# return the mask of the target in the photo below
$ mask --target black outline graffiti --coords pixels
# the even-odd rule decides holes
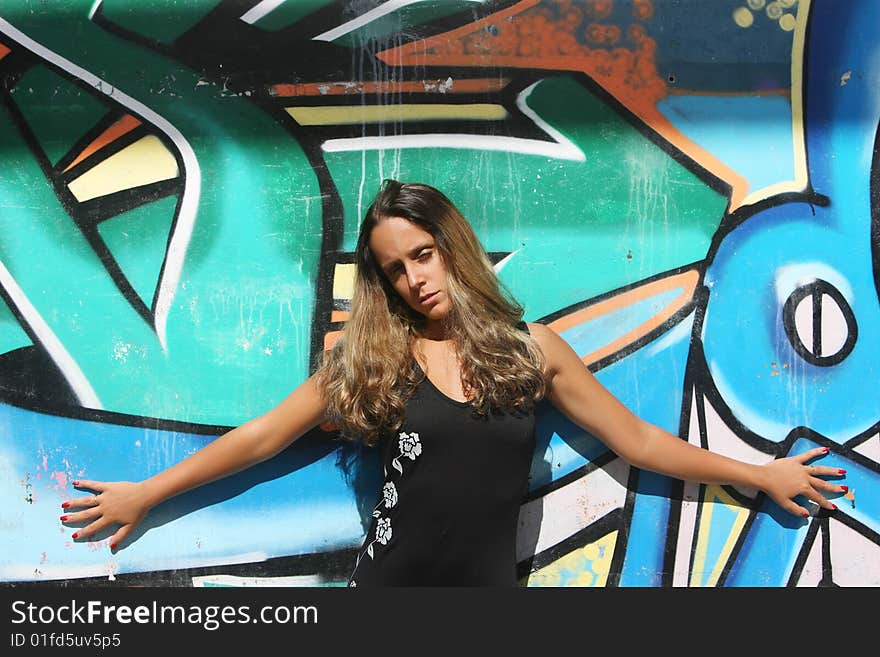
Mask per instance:
[[[825,367],[836,365],[843,361],[851,352],[857,342],[858,328],[855,316],[849,304],[838,289],[826,281],[818,279],[808,284],[801,286],[794,290],[785,302],[782,311],[783,326],[794,351],[806,361],[814,365]],[[843,345],[834,353],[826,356],[822,356],[822,316],[823,294],[833,299],[845,320],[847,332]],[[808,297],[812,299],[812,345],[805,345],[798,331],[795,318],[797,306]]]

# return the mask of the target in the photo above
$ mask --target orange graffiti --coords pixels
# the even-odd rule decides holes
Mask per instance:
[[[650,107],[666,95],[666,84],[657,74],[654,57],[656,45],[643,25],[635,22],[625,26],[588,19],[600,19],[609,17],[614,3],[597,1],[586,4],[586,10],[567,2],[542,3],[535,0],[524,1],[476,22],[439,35],[380,52],[378,57],[389,64],[404,65],[442,64],[455,66],[508,67],[584,71],[629,106]]]
[[[656,43],[640,21],[654,16],[654,4],[649,0],[634,3],[632,14],[635,21],[625,25],[601,22],[612,15],[613,3],[609,0],[591,0],[579,6],[568,0],[524,0],[470,24],[424,39],[417,40],[378,53],[377,57],[389,65],[421,67],[428,66],[446,66],[535,69],[583,72],[591,78],[673,146],[730,186],[730,210],[737,208],[748,193],[748,181],[711,153],[688,138],[657,109],[657,103],[665,98],[668,92],[666,81],[657,72],[655,59]]]
[[[342,331],[332,331],[325,334],[324,343],[324,350],[329,350],[342,335]]]
[[[654,14],[653,2],[650,0],[634,0],[632,8],[632,14],[635,19],[640,20],[648,20],[652,18]]]
[[[601,19],[606,19],[610,17],[613,12],[614,6],[613,0],[587,0],[586,4],[587,9],[591,16]]]
[[[140,120],[130,115],[125,115],[117,121],[89,144],[80,153],[64,170],[65,172],[86,158],[93,153],[99,150],[116,139],[124,135],[141,124]]]
[[[699,279],[699,271],[689,270],[682,273],[676,274],[641,285],[566,315],[548,324],[555,332],[561,333],[573,327],[595,319],[666,291],[681,287],[681,293],[655,314],[625,334],[618,337],[609,343],[581,357],[585,364],[590,365],[619,352],[643,338],[656,329],[692,301]]]

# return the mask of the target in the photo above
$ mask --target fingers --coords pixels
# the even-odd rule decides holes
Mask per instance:
[[[776,503],[786,511],[796,516],[803,517],[809,517],[809,512],[805,509],[791,500],[787,499],[776,499]]]
[[[70,508],[79,508],[96,506],[99,504],[98,495],[105,490],[105,482],[86,480],[79,480],[71,482],[74,487],[97,491],[98,493],[72,499],[64,501],[61,506],[65,509]]]
[[[813,504],[829,512],[837,511],[837,507],[832,500],[834,495],[848,492],[848,487],[828,478],[839,478],[846,474],[846,470],[831,466],[810,464],[809,460],[829,454],[830,449],[824,447],[818,447],[782,460],[782,467],[779,475],[774,481],[781,485],[774,491],[769,491],[773,499],[786,511],[802,518],[809,518],[816,510]],[[784,462],[799,464],[790,469]],[[832,499],[825,496],[831,494]],[[783,483],[787,477],[788,481]]]
[[[830,511],[837,510],[837,506],[830,501],[823,495],[813,488],[805,493],[807,497],[821,507]]]
[[[86,522],[90,524],[78,529],[73,535],[73,539],[83,538],[92,534],[108,524],[103,518],[99,508],[93,508],[82,511],[64,514],[60,518],[61,522],[66,524],[71,523],[81,523]]]
[[[821,507],[831,511],[836,510],[837,506],[826,498],[820,491],[836,493],[845,493],[849,488],[820,477],[838,477],[846,474],[846,470],[836,467],[820,465],[805,465],[809,476],[809,488],[804,494]],[[808,451],[801,455],[803,463],[818,456],[822,456],[830,452],[828,447],[819,447]]]
[[[809,474],[813,476],[840,476],[846,474],[846,470],[831,466],[817,465],[816,464],[806,465],[810,460],[829,454],[829,447],[817,447],[792,457],[807,467]]]
[[[97,481],[93,480],[77,480],[70,483],[76,488],[80,488],[102,492],[105,488],[106,482]]]
[[[124,540],[142,520],[147,510],[138,502],[135,494],[137,486],[130,482],[107,482],[87,480],[80,480],[72,483],[76,487],[91,493],[62,503],[63,514],[60,518],[63,523],[76,523],[84,525],[73,534],[73,539],[84,539],[99,540],[95,534],[99,532],[102,543],[108,536],[111,550],[115,550],[120,541]]]
[[[76,531],[72,536],[74,540],[87,538],[107,527],[110,523],[103,517],[100,507],[100,493],[105,490],[104,482],[89,480],[72,481],[73,487],[94,491],[98,492],[65,501],[62,505],[62,509],[84,509],[80,511],[67,512],[59,518],[63,523],[88,523]]]
[[[846,470],[835,467],[815,465],[808,466],[808,472],[813,476],[841,476],[846,474]]]
[[[98,519],[82,528],[72,535],[74,540],[87,538],[111,525],[111,523],[102,517]],[[116,550],[123,540],[129,535],[136,525],[134,524],[127,524],[118,528],[116,532],[108,538],[110,550]]]
[[[77,523],[89,521],[99,518],[102,515],[96,507],[95,509],[89,509],[84,511],[69,513],[60,516],[61,522],[68,523]]]
[[[115,550],[120,544],[129,534],[133,530],[134,525],[125,525],[120,528],[110,539],[110,546],[111,550]]]
[[[839,477],[846,474],[846,470],[837,467],[811,464],[807,465],[808,461],[828,454],[830,450],[826,447],[816,447],[799,455],[795,458],[804,465],[809,476],[809,488],[803,492],[807,497],[823,508],[830,510],[836,510],[837,506],[828,500],[820,491],[836,493],[845,493],[849,488],[820,477]]]
[[[83,497],[72,499],[67,501],[62,504],[62,508],[66,509],[71,508],[89,508],[99,506],[100,501],[97,495],[89,495]]]
[[[110,523],[102,517],[79,529],[71,536],[75,539],[85,539],[108,526]]]
[[[848,491],[848,486],[842,485],[819,478],[815,476],[811,476],[809,480],[811,486],[817,490],[821,490],[833,493],[844,493]]]
[[[98,512],[89,511],[66,515],[61,517],[62,522],[71,522],[69,523],[94,520],[76,531],[72,536],[73,540],[84,539],[88,539],[89,537],[111,525],[113,523],[102,517]],[[109,546],[111,550],[115,550],[122,540],[132,531],[134,524],[127,524],[118,528],[116,532],[109,537]]]
[[[793,457],[802,463],[804,463],[818,457],[828,454],[830,448],[826,447],[817,447],[802,453]]]
[[[802,489],[801,494],[813,502],[821,508],[831,511],[835,511],[839,508],[820,491],[824,490],[830,492],[846,492],[849,487],[840,485],[812,476],[809,479],[809,484]],[[782,507],[795,515],[808,518],[812,515],[809,510],[791,500],[785,500],[779,502]]]

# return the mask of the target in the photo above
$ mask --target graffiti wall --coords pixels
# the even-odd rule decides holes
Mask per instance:
[[[75,479],[142,479],[192,453],[229,429],[272,408],[312,372],[319,355],[343,327],[350,307],[355,242],[360,218],[384,177],[426,182],[445,191],[472,221],[503,283],[525,306],[526,320],[548,324],[573,346],[596,376],[637,414],[695,444],[757,464],[827,445],[825,463],[846,469],[847,493],[834,500],[839,510],[795,519],[755,490],[686,483],[629,467],[601,443],[542,405],[528,496],[522,503],[517,553],[523,586],[678,587],[880,585],[880,397],[880,154],[880,4],[869,0],[156,0],[0,0],[0,491],[6,501],[0,520],[0,580],[159,585],[344,585],[366,531],[380,479],[377,455],[317,429],[268,462],[163,503],[138,530],[136,540],[111,551],[107,533],[82,541],[58,515]]]

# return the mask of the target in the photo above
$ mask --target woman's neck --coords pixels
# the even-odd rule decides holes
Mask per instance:
[[[426,322],[416,328],[414,332],[416,340],[422,340],[434,342],[443,342],[451,340],[450,329],[442,322],[434,321],[432,322]]]

